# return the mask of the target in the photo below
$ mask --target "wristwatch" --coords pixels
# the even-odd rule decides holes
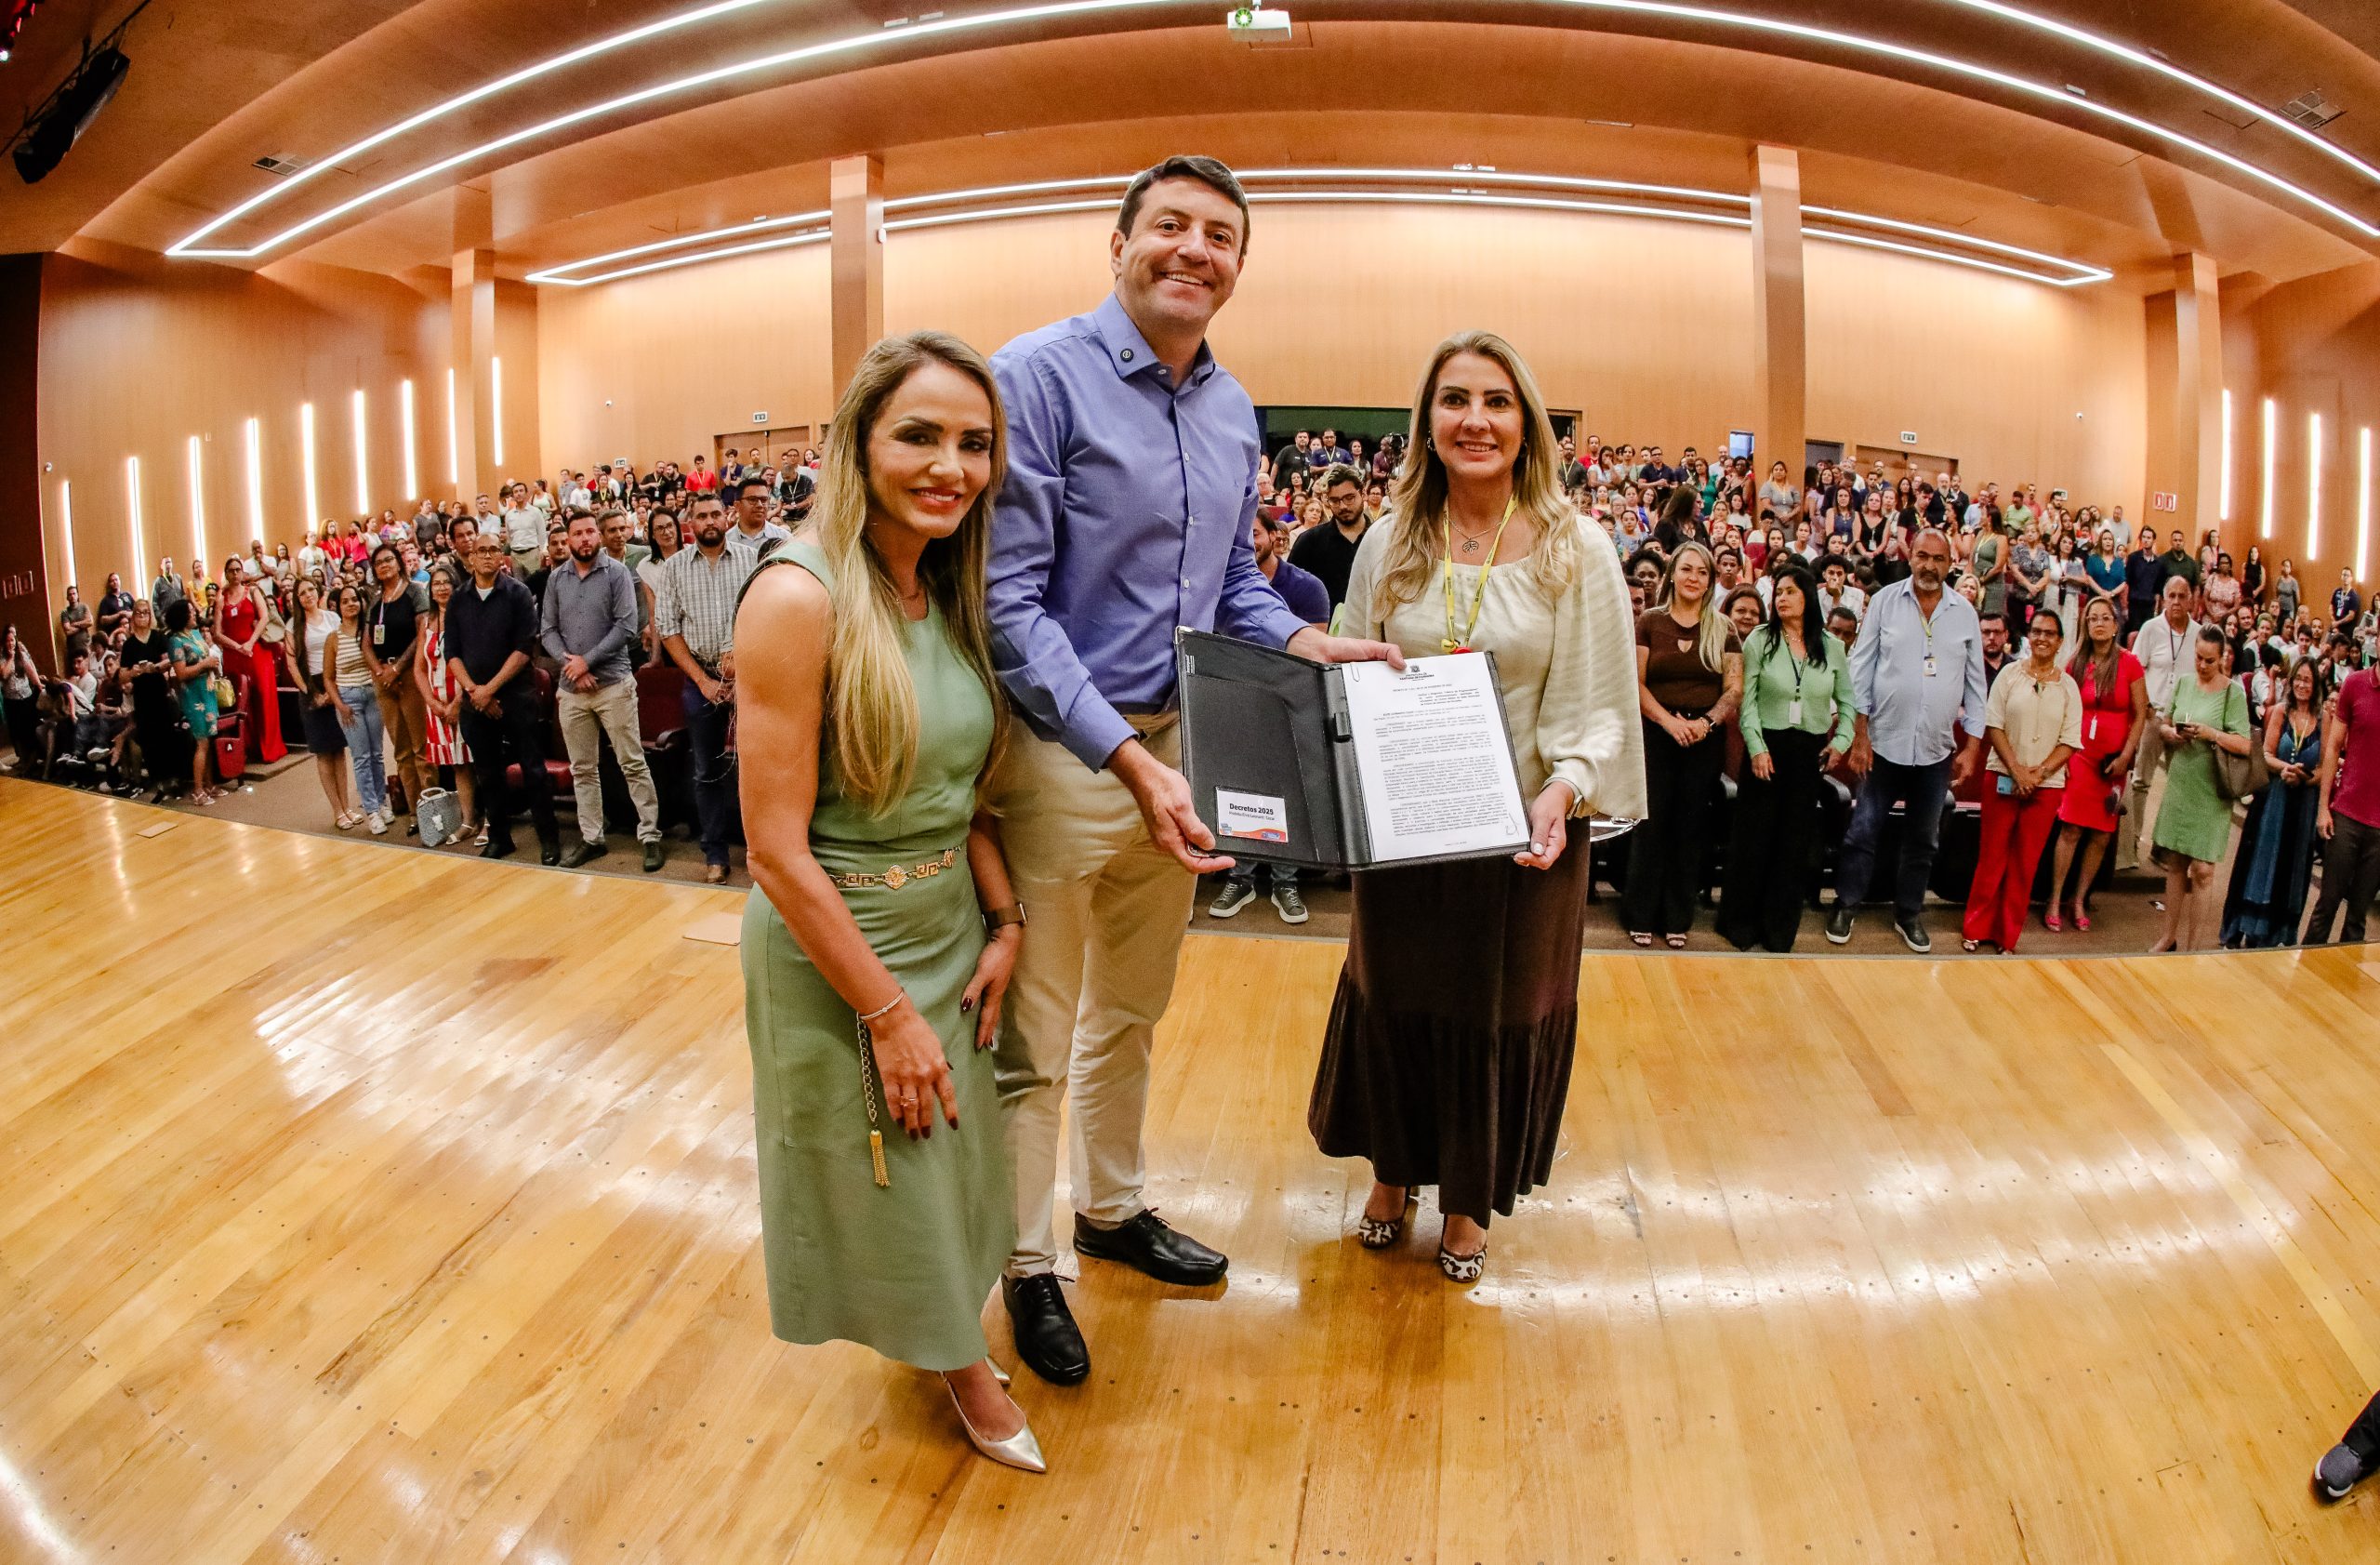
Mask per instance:
[[[1027,922],[1025,906],[1019,901],[1003,908],[985,909],[982,916],[986,935],[996,935],[999,930],[1010,925],[1024,926]]]

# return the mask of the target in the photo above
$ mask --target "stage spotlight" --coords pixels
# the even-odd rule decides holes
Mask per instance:
[[[69,78],[33,115],[12,149],[12,159],[23,182],[36,184],[54,169],[119,89],[129,69],[128,58],[112,44],[87,55]]]

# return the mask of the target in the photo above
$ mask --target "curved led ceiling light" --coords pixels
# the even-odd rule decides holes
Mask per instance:
[[[1238,170],[1242,183],[1257,186],[1284,181],[1454,185],[1454,190],[1418,191],[1392,189],[1250,190],[1250,203],[1378,203],[1396,205],[1492,206],[1659,219],[1748,230],[1751,197],[1738,192],[1616,179],[1496,171],[1372,168],[1287,168]],[[570,261],[529,274],[531,284],[586,286],[721,259],[823,243],[830,238],[826,212],[810,212],[704,231]],[[1804,212],[1843,223],[1927,236],[1948,244],[2040,263],[2063,274],[2048,274],[1975,255],[1835,228],[1805,228],[1810,238],[1916,256],[2062,288],[2107,281],[2113,272],[2069,259],[1929,225],[1833,207],[1805,206]],[[887,232],[996,219],[1113,209],[1115,197],[985,206],[1023,195],[1086,189],[1121,189],[1133,176],[1115,175],[981,187],[896,198],[884,203],[887,214],[954,206],[885,220]],[[1637,202],[1488,192],[1472,188],[1484,183],[1527,189],[1578,190],[1679,199],[1731,208],[1712,212]],[[771,231],[774,236],[648,260],[656,254]]]
[[[2109,37],[1996,0],[1940,0],[1944,3],[1991,15],[2015,23],[2048,33],[2103,55],[2121,60],[2205,94],[2298,140],[2362,175],[2368,180],[2380,185],[2380,168],[2333,141],[2253,100],[2146,51]]]
[[[571,275],[588,269],[717,240],[826,223],[831,213],[819,210],[778,217],[761,217],[744,223],[690,232],[585,258],[530,273],[525,280],[538,285],[581,285],[662,269],[643,266],[586,278]],[[896,198],[883,203],[886,213],[989,199],[1080,189],[1124,188],[1133,175],[1112,175],[1011,183]],[[1465,181],[1632,192],[1746,205],[1749,197],[1673,185],[1576,177],[1504,174],[1492,170],[1460,170]],[[1273,179],[1344,179],[1447,182],[1448,174],[1439,170],[1375,168],[1237,169],[1242,183]],[[814,236],[802,234],[779,245],[746,245],[721,252],[707,252],[698,259],[811,242]],[[889,228],[921,225],[888,224]]]
[[[1178,4],[1182,0],[1059,0],[1042,4],[878,29],[767,54],[654,84],[516,129],[374,187],[247,247],[199,248],[200,242],[233,219],[274,201],[302,180],[293,178],[222,213],[166,249],[170,257],[252,259],[369,204],[492,153],[642,103],[755,73],[926,36],[953,34],[1025,22]],[[1537,0],[1545,5],[1741,29],[1854,51],[1945,72],[2117,124],[2168,144],[2193,152],[2338,219],[2367,238],[2380,238],[2380,225],[2242,158],[2158,124],[2056,86],[1926,49],[1805,23],[1664,0]],[[723,0],[718,4],[581,46],[483,86],[317,161],[314,169],[331,166],[464,107],[598,54],[770,0]],[[2287,125],[2238,96],[2111,39],[1991,0],[1945,0],[2062,36],[2108,55],[2147,66],[2274,125]],[[2380,171],[2320,138],[2303,137],[2380,184]]]

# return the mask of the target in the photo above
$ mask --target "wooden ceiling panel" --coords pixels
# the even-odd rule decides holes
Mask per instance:
[[[2255,199],[2087,133],[1927,87],[1827,66],[1661,39],[1517,28],[1315,23],[1311,49],[1250,51],[1208,28],[1061,40],[849,73],[646,121],[525,159],[492,177],[496,234],[505,260],[523,271],[721,220],[711,214],[800,210],[778,169],[800,169],[851,151],[878,150],[916,191],[1118,169],[1117,139],[1144,147],[1175,144],[1128,131],[1149,106],[1144,83],[1166,70],[1200,82],[1199,106],[1210,120],[1263,124],[1265,140],[1233,128],[1227,139],[1266,162],[1369,163],[1395,145],[1400,161],[1428,166],[1471,162],[1741,189],[1743,152],[1755,140],[1779,140],[1878,170],[1923,172],[2070,211],[2102,231],[2082,258],[2111,264],[2171,251],[2170,214],[2234,268],[2293,276],[2362,259],[2356,246]],[[444,248],[406,250],[407,213],[377,219],[310,254],[376,268],[433,260]],[[1380,123],[1353,118],[1394,106],[1431,126],[1367,150],[1359,136]],[[1051,166],[1068,126],[1085,130],[1106,153],[1095,169]],[[1624,82],[1633,131],[1585,123],[1611,113],[1612,82]],[[1905,217],[1886,180],[1870,179],[1871,209]],[[941,172],[899,150],[932,145],[951,166]],[[1320,134],[1301,119],[1331,122],[1333,156],[1319,155]],[[1459,51],[1470,68],[1458,75],[1436,67]]]
[[[2285,198],[2083,112],[1818,41],[1796,42],[1721,26],[1520,0],[1297,0],[1306,48],[1251,51],[1225,40],[1210,4],[1186,1],[982,35],[992,47],[892,66],[753,88],[754,78],[585,122],[589,139],[571,147],[528,142],[324,229],[309,254],[391,269],[443,258],[452,239],[438,220],[445,180],[482,179],[495,193],[498,229],[536,249],[547,233],[617,206],[622,231],[650,223],[653,201],[674,187],[710,191],[732,210],[746,195],[734,183],[853,149],[882,152],[998,129],[1128,123],[1147,115],[1153,81],[1195,81],[1201,113],[1247,113],[1298,109],[1621,119],[1723,139],[1782,139],[1818,153],[1922,169],[2068,206],[2168,246],[2184,234],[2241,267],[2288,274],[2364,257]],[[0,207],[0,248],[53,245],[65,232],[153,249],[264,186],[251,161],[264,152],[314,158],[443,98],[586,41],[689,9],[692,0],[328,0],[269,7],[255,0],[154,9],[134,32],[136,68],[124,96],[48,185]],[[2270,104],[2317,84],[2350,111],[2330,134],[2380,162],[2380,80],[2369,0],[2023,0],[2037,10],[2122,36]],[[2188,87],[1954,0],[1772,0],[1759,14],[1925,46],[2057,83],[2230,150],[2367,213],[2380,213],[2380,191],[2268,124],[2226,125]],[[911,0],[765,0],[747,10],[569,69],[376,151],[226,234],[254,240],[343,196],[490,135],[640,85],[786,45],[874,30],[908,13]],[[52,0],[19,63],[38,69],[0,77],[30,98],[63,67],[60,37],[109,8],[93,0]]]

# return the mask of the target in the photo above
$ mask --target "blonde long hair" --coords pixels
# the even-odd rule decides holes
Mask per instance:
[[[901,598],[867,528],[872,498],[866,448],[886,403],[914,372],[933,362],[945,365],[978,383],[989,402],[994,435],[990,478],[951,536],[928,542],[918,565],[919,581],[941,610],[950,641],[985,685],[996,716],[992,744],[978,779],[989,776],[1006,744],[1005,702],[994,672],[985,589],[992,508],[1005,478],[1007,433],[1003,404],[991,368],[979,352],[955,337],[930,329],[881,339],[864,355],[837,409],[819,472],[810,530],[829,568],[834,630],[828,663],[826,749],[845,795],[877,816],[888,814],[912,785],[921,723],[915,687],[903,649]]]
[[[1698,541],[1683,540],[1663,572],[1657,608],[1667,609],[1673,601],[1673,582],[1678,565],[1689,556],[1699,556],[1707,571],[1707,582],[1698,619],[1698,657],[1707,670],[1720,672],[1726,651],[1726,638],[1732,629],[1731,621],[1721,612],[1718,603],[1719,595],[1714,559],[1710,549]]]
[[[1382,577],[1384,607],[1415,601],[1426,590],[1439,564],[1448,486],[1447,470],[1430,439],[1431,409],[1443,366],[1456,354],[1469,352],[1491,359],[1508,374],[1521,401],[1524,417],[1524,444],[1513,471],[1515,511],[1534,522],[1539,538],[1528,564],[1534,581],[1549,596],[1558,595],[1575,581],[1581,565],[1582,524],[1559,484],[1558,444],[1539,387],[1524,360],[1501,335],[1469,330],[1447,338],[1435,351],[1417,388],[1406,456],[1390,497],[1391,525]]]

